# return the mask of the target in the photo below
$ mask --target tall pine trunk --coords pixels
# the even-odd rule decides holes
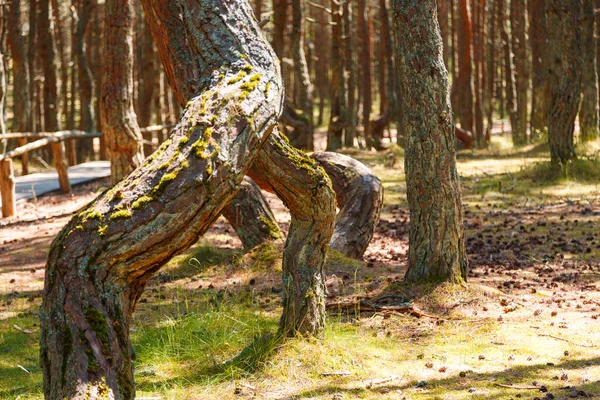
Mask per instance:
[[[511,22],[511,41],[514,58],[515,84],[516,100],[516,126],[512,125],[512,131],[513,143],[518,146],[527,144],[528,88],[529,80],[526,35],[526,9],[524,0],[511,0],[510,10]]]
[[[579,115],[581,140],[584,142],[597,139],[599,131],[599,102],[598,94],[599,88],[598,84],[596,42],[594,25],[594,0],[582,0],[583,6],[583,13],[581,21],[582,33],[581,42],[583,62],[583,82],[582,86],[583,92],[582,101]]]
[[[407,194],[410,212],[409,249],[409,265],[405,278],[407,282],[447,281],[462,282],[467,278],[467,259],[465,250],[460,187],[456,168],[454,124],[448,95],[449,89],[448,74],[444,65],[442,43],[436,19],[436,0],[393,0],[398,62],[407,133],[407,139],[405,163],[407,179]]]
[[[532,92],[530,125],[531,139],[532,142],[538,142],[547,136],[549,114],[550,88],[549,84],[548,67],[550,60],[548,56],[548,31],[546,9],[546,0],[528,0],[528,6],[529,28],[529,37],[531,45],[532,73]]]

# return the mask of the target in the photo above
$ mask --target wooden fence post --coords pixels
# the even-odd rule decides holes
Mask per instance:
[[[60,188],[63,193],[71,193],[71,186],[69,180],[67,169],[67,166],[65,158],[64,145],[62,142],[51,143],[51,146],[54,158],[55,163],[55,167],[58,174]]]
[[[0,161],[0,191],[2,199],[2,217],[13,217],[16,213],[15,186],[14,170],[12,160],[13,159],[5,159]]]

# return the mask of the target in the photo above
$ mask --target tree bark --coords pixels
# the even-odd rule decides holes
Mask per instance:
[[[449,7],[449,3],[453,0],[437,0],[437,11],[438,19],[442,41],[443,51],[443,55],[444,63],[447,69],[449,68]]]
[[[372,106],[371,71],[371,47],[370,43],[371,37],[368,21],[367,8],[366,0],[358,0],[358,13],[357,17],[358,27],[359,51],[359,60],[362,98],[362,121],[365,139],[368,147],[373,146],[370,128],[370,115]]]
[[[245,177],[241,184],[238,192],[234,198],[223,210],[223,215],[233,228],[241,241],[244,249],[250,249],[268,240],[282,240],[284,236],[276,220],[268,203],[262,193],[259,186],[249,177]]]
[[[549,67],[550,93],[550,103],[548,133],[552,166],[565,168],[567,163],[576,158],[573,140],[574,126],[581,98],[582,70],[583,63],[581,51],[581,0],[575,0],[563,1],[559,0],[548,0],[547,7],[548,16],[549,36],[548,46],[550,62]]]
[[[398,59],[404,109],[408,135],[406,148],[405,165],[407,177],[407,193],[410,211],[409,252],[409,265],[405,278],[407,282],[445,281],[460,282],[466,281],[468,263],[465,250],[460,187],[456,168],[454,127],[448,93],[449,89],[448,74],[444,65],[442,43],[436,19],[436,0],[394,0],[394,18]]]
[[[579,110],[580,130],[580,135],[583,142],[594,140],[598,137],[599,131],[599,101],[598,94],[599,92],[596,55],[596,44],[594,24],[594,0],[583,0],[583,13],[581,21],[581,29],[582,33],[581,40],[583,63],[583,82],[582,87],[583,93],[580,111]]]
[[[511,0],[511,41],[514,57],[515,87],[516,97],[516,126],[512,125],[512,133],[513,143],[518,146],[524,146],[527,142],[527,127],[528,93],[529,76],[528,67],[526,32],[526,9],[524,0]]]
[[[488,10],[489,16],[487,41],[488,55],[487,89],[488,93],[487,123],[485,135],[485,148],[489,145],[491,138],[491,132],[493,127],[495,106],[495,88],[497,72],[496,44],[497,32],[497,13],[496,9],[497,5],[497,0],[491,0],[489,9]]]
[[[473,88],[472,65],[472,34],[470,20],[469,9],[467,0],[458,0],[458,24],[456,29],[457,33],[457,47],[458,77],[453,83],[452,92],[452,102],[459,122],[462,128],[470,132],[474,131],[473,101],[474,95]]]
[[[503,49],[504,63],[503,67],[504,71],[504,78],[506,83],[505,92],[506,106],[509,116],[513,133],[519,126],[519,116],[517,112],[516,101],[516,96],[515,77],[513,65],[513,57],[512,46],[508,31],[506,12],[506,4],[505,0],[498,0],[498,5],[497,9],[498,13],[498,23],[500,27],[501,38],[503,45]],[[512,137],[513,145],[519,145],[519,139],[518,133]]]
[[[132,0],[108,0],[106,6],[105,29],[104,33],[105,39],[101,102],[101,115],[105,141],[111,163],[111,183],[114,185],[140,165],[144,158],[141,142],[142,138],[133,107],[133,38],[134,12]]]
[[[29,66],[27,60],[27,47],[23,36],[21,20],[21,0],[12,0],[7,9],[7,37],[13,63],[13,119],[12,130],[18,132],[27,132],[29,128],[32,116],[31,112],[30,77]],[[21,155],[22,175],[28,175],[28,154]],[[27,144],[27,138],[19,139],[19,146]]]
[[[293,149],[278,135],[268,136],[277,124],[283,101],[283,88],[275,55],[265,41],[248,2],[236,0],[173,1],[141,0],[169,80],[181,102],[191,99],[170,138],[141,166],[109,191],[104,193],[72,219],[55,240],[49,253],[41,314],[41,362],[44,375],[44,390],[47,398],[92,399],[104,398],[133,399],[135,394],[128,327],[132,314],[148,280],[171,258],[193,244],[209,227],[232,198],[253,161],[261,162],[260,170],[290,206],[292,218],[284,259],[285,302],[281,328],[282,333],[318,334],[323,327],[324,309],[322,266],[332,229],[334,210],[329,178],[302,154]]]
[[[356,92],[357,86],[357,69],[354,61],[354,57],[356,46],[355,31],[352,26],[352,6],[351,2],[343,2],[344,42],[343,40],[344,52],[344,67],[348,75],[347,84],[347,114],[345,118],[346,122],[346,128],[344,134],[344,146],[351,148],[355,146],[357,122]]]
[[[327,138],[327,151],[334,151],[342,147],[343,136],[344,130],[348,124],[345,118],[347,115],[346,89],[344,61],[344,48],[342,44],[343,37],[342,14],[342,5],[336,0],[331,0],[330,4],[332,12],[331,47],[331,70],[332,70],[330,87],[331,99],[330,120],[328,125]]]
[[[550,62],[548,55],[547,41],[548,33],[546,9],[546,0],[528,0],[529,32],[529,38],[531,45],[532,71],[532,91],[530,127],[532,142],[538,142],[547,136],[549,113],[549,96],[550,90],[548,76],[548,66]]]
[[[138,41],[140,49],[141,57],[139,61],[138,102],[138,118],[140,127],[146,127],[151,125],[152,115],[153,98],[155,95],[155,87],[159,87],[158,83],[153,46],[153,40],[148,23],[141,21],[143,28]],[[145,156],[149,156],[154,150],[152,143],[152,132],[142,134],[144,139],[143,152]]]

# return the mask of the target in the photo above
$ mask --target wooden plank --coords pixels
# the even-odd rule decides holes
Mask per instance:
[[[31,142],[25,145],[10,151],[0,156],[0,160],[16,157],[33,150],[38,149],[52,143],[57,143],[64,140],[76,138],[80,138],[99,137],[103,135],[101,133],[93,132],[88,133],[80,131],[64,131],[62,132],[58,132],[55,136],[51,137],[47,137],[42,139]]]
[[[93,134],[99,136],[91,136],[94,137],[101,137],[103,133],[99,132],[85,132],[77,130],[63,130],[65,131],[51,132],[12,132],[4,134],[0,134],[0,140],[5,139],[35,138],[47,138],[54,137],[62,135],[74,133],[81,134]],[[169,125],[157,125],[149,126],[144,128],[140,128],[140,131],[144,133],[162,131],[160,130],[173,128],[175,125],[171,124]],[[84,137],[90,137],[89,135]]]
[[[16,213],[15,188],[15,181],[13,164],[11,159],[10,159],[0,161],[0,192],[2,199],[2,217],[13,217]]]

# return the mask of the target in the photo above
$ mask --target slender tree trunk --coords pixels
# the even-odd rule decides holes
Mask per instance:
[[[495,100],[496,98],[495,93],[497,70],[496,55],[497,49],[496,45],[497,29],[497,13],[496,9],[497,5],[497,0],[491,0],[489,10],[488,35],[487,39],[488,53],[488,78],[487,85],[488,97],[487,122],[485,137],[485,148],[489,145],[491,138],[491,132],[493,127],[495,106],[496,104]]]
[[[594,23],[594,0],[582,0],[583,6],[583,13],[581,21],[582,34],[581,39],[583,62],[583,93],[581,106],[579,114],[581,140],[584,142],[597,139],[599,131],[599,124],[598,120],[599,108],[597,63]]]
[[[4,41],[7,29],[7,16],[6,5],[0,7],[0,134],[6,134],[5,103],[5,99],[7,91],[7,85],[5,65],[6,61],[6,56],[5,58],[6,51]],[[9,175],[13,175],[13,173],[9,171]]]
[[[313,89],[309,73],[304,47],[305,40],[304,17],[304,11],[303,0],[292,0],[292,50],[294,65],[295,101],[297,109],[301,110],[301,115],[306,124],[308,129],[305,131],[300,131],[302,137],[298,137],[293,142],[298,143],[298,147],[307,150],[312,151],[314,147],[314,125],[312,112],[313,108],[312,94]]]
[[[29,91],[30,97],[31,117],[28,131],[36,132],[40,129],[36,122],[39,117],[36,107],[36,93],[37,85],[35,77],[36,77],[36,64],[35,64],[37,49],[37,39],[38,29],[37,25],[38,21],[39,7],[38,0],[31,0],[29,4],[29,33],[27,51],[27,59],[29,74],[29,81],[30,87]]]
[[[325,24],[317,24],[315,35],[315,40],[316,44],[315,48],[316,62],[316,70],[315,83],[319,98],[318,113],[318,120],[317,125],[319,126],[323,125],[324,112],[326,100],[330,98],[329,94],[328,75],[329,70],[328,59],[329,46],[323,45],[325,43],[329,43],[329,39],[327,27]],[[317,15],[320,20],[327,20],[328,15],[323,9],[317,9]],[[330,2],[327,0],[321,0],[321,4],[324,8]]]
[[[132,0],[108,0],[106,4],[104,62],[104,69],[102,83],[101,108],[102,124],[111,164],[111,183],[114,185],[140,165],[144,158],[141,142],[142,138],[133,107],[133,45],[134,9]]]
[[[343,2],[344,44],[344,67],[348,75],[347,84],[347,114],[345,118],[347,122],[344,134],[344,145],[350,148],[355,147],[356,132],[357,124],[357,102],[356,98],[357,84],[357,69],[354,61],[356,45],[355,31],[352,25],[352,4],[349,2]]]
[[[473,46],[474,82],[474,111],[474,130],[473,132],[475,141],[478,148],[482,148],[484,144],[483,109],[483,96],[482,92],[483,84],[483,70],[482,66],[483,52],[483,48],[482,44],[484,39],[480,23],[480,15],[483,11],[481,8],[481,0],[473,0],[472,5],[472,20]]]
[[[369,19],[367,13],[367,4],[366,0],[358,0],[358,13],[357,17],[358,25],[359,53],[359,59],[362,101],[362,119],[364,134],[368,147],[373,146],[370,128],[370,115],[372,107],[371,70],[371,47],[370,42],[371,36],[368,23]]]
[[[80,130],[87,132],[95,132],[95,112],[93,103],[95,88],[95,84],[90,67],[87,60],[87,55],[86,42],[85,38],[90,19],[96,7],[96,0],[84,0],[81,5],[77,24],[76,35],[77,39],[75,42],[76,46],[74,50],[77,59],[78,71],[78,76],[81,120],[80,121]],[[78,140],[78,158],[80,162],[84,160],[85,155],[92,155],[92,150],[93,140]],[[85,153],[81,151],[85,149]]]
[[[442,41],[443,51],[443,57],[447,70],[449,67],[449,27],[449,14],[450,16],[449,8],[451,0],[437,0],[437,7],[438,19]]]
[[[498,5],[497,9],[498,13],[498,23],[500,27],[501,38],[503,45],[503,49],[504,63],[503,67],[504,71],[504,78],[506,85],[505,90],[506,108],[509,114],[511,126],[513,132],[518,129],[519,123],[516,105],[516,96],[515,79],[513,65],[513,58],[511,42],[508,31],[506,13],[506,4],[505,0],[498,0]],[[518,133],[513,135],[513,145],[520,145]]]
[[[573,140],[575,121],[580,103],[581,93],[583,59],[581,41],[581,0],[548,0],[547,6],[548,20],[548,26],[554,28],[548,30],[549,37],[548,46],[551,61],[549,70],[550,90],[550,106],[548,131],[551,159],[551,163],[556,167],[565,168],[567,163],[576,158]]]
[[[27,132],[29,128],[32,116],[30,88],[30,76],[29,65],[27,61],[27,47],[23,36],[21,20],[21,0],[12,0],[8,7],[6,19],[8,31],[8,45],[11,52],[13,64],[13,85],[14,89],[13,100],[13,119],[12,130],[19,132]],[[22,175],[28,174],[28,157],[25,153],[21,158],[22,170]],[[27,139],[19,139],[19,145],[21,146],[27,143]]]
[[[58,65],[54,37],[53,26],[50,11],[50,5],[48,0],[41,0],[39,3],[40,11],[38,28],[39,26],[39,51],[44,74],[44,85],[43,89],[44,109],[44,129],[48,132],[60,131],[60,126],[58,117],[59,113],[58,99],[59,97],[57,81]],[[55,166],[60,175],[66,176],[66,166],[63,161],[64,145],[60,143],[52,145],[52,153],[54,154]],[[68,179],[66,180],[61,180],[61,191],[64,193],[70,193],[71,189]]]
[[[528,89],[529,79],[526,36],[526,9],[524,0],[511,0],[511,43],[514,55],[515,88],[516,96],[516,118],[517,125],[512,127],[512,133],[513,143],[518,146],[526,145],[527,141],[527,129]]]
[[[436,19],[436,2],[432,0],[393,0],[397,50],[403,102],[408,135],[405,162],[410,213],[409,252],[409,266],[404,280],[411,282],[441,281],[462,282],[466,280],[468,263],[465,250],[460,187],[456,168],[454,127],[448,93],[449,89],[448,74],[444,65],[442,43]]]
[[[531,45],[532,71],[532,97],[530,127],[532,142],[537,142],[546,137],[547,133],[549,116],[549,100],[550,89],[548,75],[548,66],[550,62],[548,55],[547,41],[548,31],[545,0],[529,0],[528,5],[529,27],[529,37]]]
[[[342,147],[342,142],[344,130],[347,124],[345,119],[347,112],[345,77],[344,60],[344,49],[342,43],[342,34],[343,30],[342,21],[342,5],[336,0],[331,0],[332,19],[331,42],[331,66],[332,70],[330,90],[331,92],[331,109],[327,137],[327,151],[334,151]]]
[[[457,39],[457,48],[458,76],[452,87],[452,100],[457,117],[463,129],[469,131],[473,132],[474,128],[473,103],[474,94],[473,87],[472,64],[472,34],[470,20],[469,9],[467,0],[458,0]]]
[[[153,98],[155,94],[155,88],[157,85],[155,61],[156,57],[154,55],[152,35],[148,23],[141,21],[140,23],[143,27],[139,37],[138,44],[141,55],[139,62],[139,70],[138,74],[139,78],[138,85],[139,90],[138,95],[138,119],[140,127],[146,127],[151,125],[152,115]],[[143,151],[145,156],[149,156],[154,150],[152,143],[153,134],[149,132],[142,135],[144,139]]]

